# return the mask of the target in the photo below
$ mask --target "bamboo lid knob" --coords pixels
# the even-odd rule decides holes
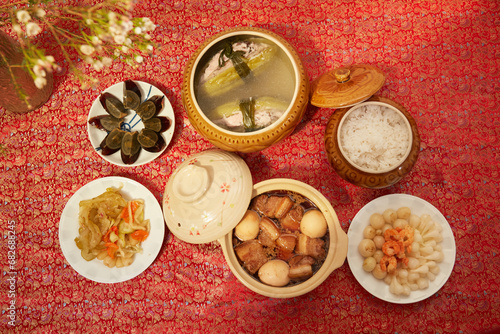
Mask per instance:
[[[342,83],[346,82],[350,80],[350,70],[347,68],[341,68],[343,69],[339,69],[334,72],[334,75],[338,83]]]
[[[311,100],[311,104],[318,107],[333,108],[333,109],[342,108],[354,105],[363,101],[369,98],[377,92],[383,85],[385,81],[385,74],[377,68],[371,65],[364,64],[360,64],[341,68],[325,73],[313,82]]]

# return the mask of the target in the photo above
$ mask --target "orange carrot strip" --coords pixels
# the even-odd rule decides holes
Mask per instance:
[[[142,242],[142,241],[146,240],[147,236],[148,238],[149,233],[143,230],[135,230],[131,235],[132,238],[134,239]]]
[[[104,238],[102,238],[104,242],[108,243],[110,240],[109,241],[109,236],[111,232],[115,232],[116,233],[118,229],[117,230],[117,226],[112,226],[106,233],[103,237]]]
[[[109,256],[113,259],[114,259],[116,251],[118,250],[118,246],[114,243],[109,242],[104,245],[107,247],[107,252]]]
[[[120,215],[120,217],[124,219],[125,222],[129,223],[131,222],[131,218],[134,216],[135,212],[139,205],[138,202],[134,201],[131,201],[130,204],[131,209],[132,213],[132,217],[129,217],[129,214],[128,205],[125,207]]]

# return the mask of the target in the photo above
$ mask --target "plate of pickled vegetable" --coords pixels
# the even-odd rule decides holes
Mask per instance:
[[[89,112],[87,128],[91,145],[100,156],[107,161],[120,166],[136,166],[145,164],[155,159],[163,153],[172,139],[175,126],[175,121],[173,109],[169,101],[160,89],[148,83],[140,81],[126,80],[126,81],[115,84],[103,91],[93,103]]]
[[[165,229],[165,225],[161,208],[155,197],[145,186],[131,179],[113,176],[93,180],[76,191],[67,203],[61,215],[59,229],[59,240],[63,254],[70,266],[81,275],[93,281],[103,283],[114,283],[126,281],[139,275],[151,265],[157,256],[163,244]]]
[[[446,219],[436,207],[421,198],[404,194],[392,194],[377,198],[364,206],[356,215],[350,225],[348,232],[349,241],[347,258],[349,266],[356,279],[369,293],[378,298],[391,303],[404,304],[417,302],[430,297],[440,290],[447,281],[451,274],[454,266],[456,254],[456,247],[453,233]]]

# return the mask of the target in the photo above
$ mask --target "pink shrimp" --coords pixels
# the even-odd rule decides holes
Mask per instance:
[[[394,272],[397,268],[397,260],[394,256],[390,256],[384,255],[380,261],[380,266],[381,270],[390,273]]]
[[[398,230],[396,229],[388,228],[384,233],[384,237],[386,241],[396,241],[400,240],[400,235]]]
[[[399,240],[398,244],[400,248],[400,250],[396,255],[396,256],[398,259],[402,259],[406,258],[405,248],[402,242],[400,241]]]
[[[414,232],[413,228],[408,225],[399,232],[400,241],[401,240],[402,242],[404,247],[410,247],[414,240]]]
[[[387,241],[383,244],[382,249],[383,253],[388,256],[393,256],[400,253],[401,251],[401,247],[399,242],[392,240],[388,241]]]

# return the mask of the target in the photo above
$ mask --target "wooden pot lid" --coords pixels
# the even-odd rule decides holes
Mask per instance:
[[[318,107],[332,108],[334,109],[348,107],[364,101],[376,93],[383,85],[385,81],[385,74],[380,70],[372,65],[360,64],[339,68],[324,74],[313,82],[312,87],[312,91],[311,104]]]

